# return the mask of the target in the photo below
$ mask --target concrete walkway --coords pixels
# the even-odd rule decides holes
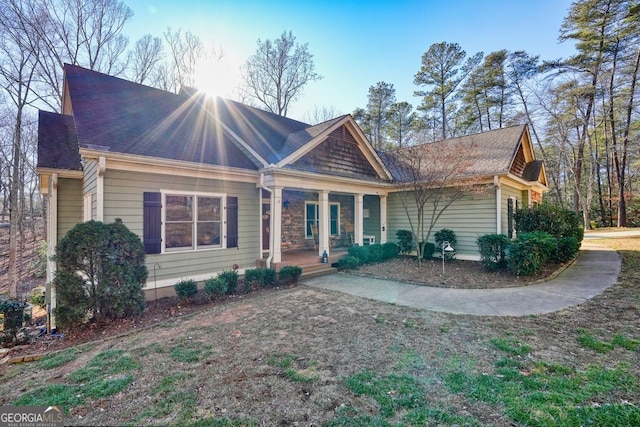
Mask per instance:
[[[303,280],[301,284],[317,288],[333,290],[367,298],[400,305],[456,314],[463,314],[497,316],[522,316],[547,313],[580,304],[600,293],[617,282],[621,267],[621,260],[616,251],[603,246],[583,242],[579,256],[574,263],[553,279],[547,282],[521,287],[494,289],[451,289],[423,286],[342,274],[327,275]]]

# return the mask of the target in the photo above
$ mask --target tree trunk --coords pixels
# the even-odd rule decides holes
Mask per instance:
[[[13,154],[12,175],[10,195],[10,226],[9,249],[9,296],[14,298],[17,297],[18,271],[18,246],[17,242],[18,232],[18,227],[20,219],[20,207],[19,203],[20,183],[19,177],[20,169],[20,155],[22,124],[22,110],[18,109],[17,113],[13,139]]]

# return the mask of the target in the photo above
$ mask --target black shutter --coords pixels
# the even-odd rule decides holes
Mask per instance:
[[[146,254],[156,254],[161,252],[161,207],[161,193],[149,192],[144,192],[143,230],[143,240]]]
[[[513,205],[513,199],[509,198],[507,201],[507,208],[508,230],[508,238],[513,238],[513,216],[514,212]]]
[[[227,196],[226,202],[227,218],[227,225],[226,229],[227,235],[227,248],[238,247],[238,198],[231,196]]]

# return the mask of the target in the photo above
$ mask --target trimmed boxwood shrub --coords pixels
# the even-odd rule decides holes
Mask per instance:
[[[577,255],[580,245],[580,244],[575,237],[571,236],[572,237],[566,237],[558,238],[556,247],[554,251],[553,259],[557,261],[562,263],[567,262],[571,260]]]
[[[204,292],[209,299],[214,299],[222,296],[226,294],[228,290],[227,282],[220,277],[216,277],[205,280],[204,285]]]
[[[445,258],[449,260],[455,258],[455,248],[457,244],[457,240],[455,232],[449,229],[444,228],[438,231],[434,234],[434,238],[436,243],[436,248],[441,254],[443,242],[447,241],[454,250],[450,252],[445,252]]]
[[[512,242],[509,249],[508,268],[513,274],[526,276],[536,274],[544,263],[552,259],[557,246],[557,239],[546,232],[535,232],[533,233],[522,233]]]
[[[357,269],[361,264],[360,259],[350,255],[348,255],[341,257],[338,261],[337,266],[339,270],[352,270]]]
[[[423,258],[426,259],[432,259],[435,252],[436,246],[434,243],[428,242],[422,242],[421,241]]]
[[[557,238],[568,237],[575,237],[578,243],[582,242],[584,235],[584,230],[581,217],[573,211],[550,205],[545,204],[519,210],[514,214],[515,226],[518,233],[524,233],[540,231],[548,233]]]
[[[489,271],[493,271],[505,268],[507,265],[507,259],[506,254],[509,247],[509,240],[507,236],[503,234],[486,234],[478,238],[476,242],[479,248],[482,264],[485,270]]]
[[[254,269],[249,269],[245,270],[244,281],[245,293],[253,289],[259,289],[259,288],[272,286],[275,284],[276,274],[275,270],[270,268],[258,268]]]
[[[358,265],[366,264],[369,260],[369,250],[364,246],[352,246],[348,248],[348,255],[358,259]]]
[[[227,289],[227,294],[233,294],[236,292],[238,284],[238,273],[236,270],[224,271],[217,276],[226,283]]]
[[[396,234],[398,241],[399,252],[405,254],[411,252],[413,245],[413,233],[408,230],[397,230]]]
[[[65,235],[57,245],[54,259],[57,263],[56,275],[52,283],[56,290],[57,304],[55,311],[58,327],[65,328],[84,323],[89,317],[94,320],[121,318],[138,314],[144,310],[145,304],[143,289],[148,273],[145,263],[145,251],[139,236],[129,230],[119,218],[112,223],[104,223],[93,220],[77,224]]]
[[[189,279],[185,279],[187,280],[182,280],[175,284],[174,287],[176,294],[181,302],[192,300],[197,294],[197,284],[195,280]]]
[[[302,268],[298,266],[291,266],[287,265],[282,267],[279,272],[279,279],[282,285],[289,286],[297,284],[298,280],[302,273]]]
[[[388,242],[383,244],[382,245],[382,254],[383,260],[386,260],[391,259],[397,257],[399,250],[399,246],[396,244],[392,242]]]
[[[367,262],[365,263],[377,263],[383,261],[382,246],[381,244],[373,244],[371,245],[365,246],[363,247],[367,249]]]

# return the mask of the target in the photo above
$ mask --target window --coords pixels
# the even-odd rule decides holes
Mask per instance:
[[[222,237],[222,214],[223,204],[222,197],[203,195],[181,195],[166,194],[165,199],[165,249],[170,250],[221,247]]]
[[[151,254],[161,253],[163,247],[167,252],[185,250],[192,250],[228,247],[238,247],[238,198],[231,196],[224,197],[217,194],[167,194],[144,192],[143,237],[146,253]]]
[[[306,238],[312,238],[311,227],[314,223],[319,231],[319,202],[305,202],[305,216],[306,232],[305,234]],[[330,236],[339,236],[340,232],[340,203],[334,202],[329,204],[330,218]]]

